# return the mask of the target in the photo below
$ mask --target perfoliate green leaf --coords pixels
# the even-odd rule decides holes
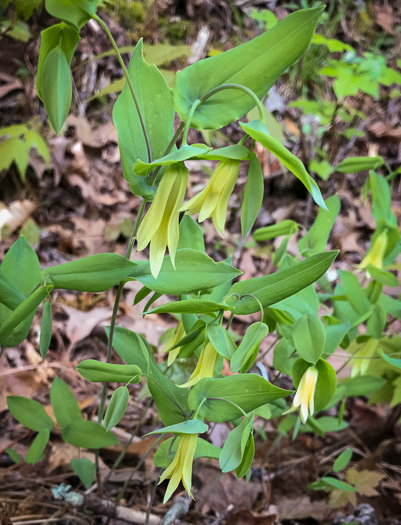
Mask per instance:
[[[51,284],[56,288],[61,288],[79,291],[96,292],[102,292],[112,287],[117,284],[125,278],[132,272],[136,265],[124,257],[120,255],[112,253],[104,253],[86,257],[70,262],[48,268],[42,271],[42,281]]]
[[[317,315],[311,314],[305,314],[297,320],[292,331],[292,335],[295,347],[298,353],[305,361],[314,364],[319,360],[322,355],[324,349],[326,338],[325,328]]]
[[[69,424],[74,421],[84,420],[78,403],[69,387],[63,380],[56,376],[52,384],[50,392],[50,397],[54,415],[58,424],[62,430]]]
[[[223,304],[217,303],[213,301],[193,299],[179,301],[167,303],[144,313],[146,314],[157,313],[205,313],[214,312],[226,309],[229,309]]]
[[[179,240],[177,250],[186,249],[196,250],[201,252],[205,252],[205,246],[203,234],[201,229],[198,223],[189,215],[185,214],[182,218],[179,225]]]
[[[152,156],[153,160],[163,156],[173,135],[174,111],[171,99],[170,91],[164,78],[155,65],[151,65],[145,62],[142,51],[143,44],[141,39],[136,46],[131,58],[128,72],[142,114],[149,138]],[[134,173],[133,167],[137,160],[149,162],[146,144],[138,114],[129,86],[126,84],[113,109],[113,120],[117,130],[124,177],[130,184],[130,188],[135,195],[144,197],[149,200],[153,200],[156,188],[152,188],[145,179]]]
[[[340,386],[345,388],[344,397],[355,397],[371,395],[381,389],[385,385],[386,381],[383,377],[371,376],[366,375],[364,376],[349,378],[345,378],[340,381]]]
[[[249,481],[248,476],[250,473],[250,468],[255,455],[255,445],[254,441],[253,432],[249,434],[248,440],[246,444],[241,463],[235,470],[236,474],[239,479],[246,475],[246,480]]]
[[[224,160],[228,159],[235,160],[248,160],[252,154],[250,152],[246,147],[241,144],[237,144],[215,149],[201,154],[200,160]]]
[[[75,446],[84,448],[95,449],[112,446],[118,444],[118,438],[112,433],[107,431],[100,424],[90,421],[80,420],[82,421],[73,421],[66,426],[62,431],[62,436],[63,440]]]
[[[0,266],[0,303],[9,309],[13,310],[26,298],[9,280],[4,272]]]
[[[45,0],[45,7],[49,14],[72,25],[78,30],[90,20],[91,16],[96,14],[96,9],[100,0]]]
[[[127,386],[119,386],[113,393],[108,406],[106,412],[104,419],[104,425],[107,431],[116,426],[121,420],[124,415],[128,405],[129,397],[129,392]]]
[[[200,434],[204,433],[208,430],[209,426],[202,421],[198,419],[189,419],[189,420],[159,429],[158,429],[145,435],[159,434],[168,433],[178,434]]]
[[[242,374],[219,378],[205,378],[200,380],[191,390],[188,397],[188,403],[190,408],[196,411],[202,401],[206,399],[198,413],[200,418],[206,419],[210,421],[219,422],[231,421],[243,415],[240,409],[234,405],[238,405],[243,411],[247,413],[269,402],[289,395],[291,391],[284,390],[274,386],[259,375],[253,374]]]
[[[254,139],[264,146],[267,150],[273,153],[303,184],[312,196],[315,202],[321,207],[327,211],[327,208],[322,196],[319,188],[315,180],[307,172],[303,163],[284,146],[270,135],[265,125],[258,121],[253,121],[249,123],[240,123],[241,127]]]
[[[373,171],[370,171],[368,185],[371,191],[372,203],[372,215],[376,221],[383,219],[395,226],[397,225],[397,219],[391,208],[391,189],[385,178],[381,176]]]
[[[37,401],[21,396],[7,396],[7,405],[9,410],[16,420],[24,426],[32,430],[39,432],[46,429],[51,431],[54,425],[54,424],[52,419],[47,415],[43,406]]]
[[[244,190],[244,197],[241,209],[241,228],[243,239],[248,234],[254,224],[260,210],[263,201],[264,189],[264,185],[263,172],[258,159],[254,153],[251,153],[249,164],[247,179]]]
[[[246,363],[254,349],[255,345],[259,345],[262,340],[269,332],[269,327],[263,323],[253,323],[247,330],[240,344],[231,358],[230,366],[233,373],[239,372]]]
[[[129,365],[137,365],[143,372],[148,374],[148,386],[162,420],[165,425],[173,425],[186,419],[185,414],[177,407],[179,406],[188,415],[190,411],[187,402],[188,392],[184,389],[178,387],[164,375],[155,360],[152,353],[143,338],[139,335],[122,327],[116,327],[114,332],[113,343],[113,347],[121,358]],[[106,326],[106,333],[109,334],[109,328]]]
[[[261,100],[283,72],[303,55],[309,45],[322,9],[318,7],[313,9],[301,10],[287,17],[270,30],[256,38],[229,51],[193,64],[177,74],[173,90],[174,106],[181,119],[186,122],[193,103],[201,98],[211,90],[223,84],[233,83],[243,85],[254,91]],[[238,90],[225,90],[210,97],[197,108],[191,122],[191,126],[200,129],[218,129],[242,117],[256,105],[250,96]]]
[[[292,235],[298,232],[298,225],[295,221],[289,220],[285,220],[270,226],[259,228],[253,232],[252,237],[257,241],[264,241],[272,239],[281,236],[288,235]]]
[[[70,109],[72,98],[72,84],[69,66],[66,56],[61,46],[62,45],[58,45],[49,52],[43,62],[43,66],[41,76],[41,81],[42,99],[51,124],[56,134],[59,134],[61,128],[65,121]]]
[[[336,389],[336,375],[334,369],[328,362],[321,358],[314,366],[318,369],[318,375],[315,390],[314,399],[315,413],[325,408],[330,401],[334,394]],[[311,364],[300,357],[294,364],[292,368],[292,378],[295,386],[297,389],[302,377]]]
[[[383,350],[379,349],[378,352],[382,359],[392,366],[398,369],[401,369],[401,358],[396,358],[388,356]]]
[[[354,273],[346,271],[340,270],[339,272],[343,289],[349,303],[356,313],[361,316],[365,314],[370,308],[370,303],[364,291],[359,282],[357,277]]]
[[[50,345],[52,334],[52,318],[51,301],[45,301],[43,305],[43,309],[41,326],[40,335],[40,345],[39,343],[41,357],[44,360]]]
[[[256,301],[251,297],[244,297],[239,299],[235,296],[229,297],[232,294],[237,293],[240,297],[246,294],[251,294],[258,298],[264,308],[283,300],[305,288],[317,280],[328,270],[338,253],[337,251],[331,251],[317,254],[299,263],[288,269],[282,270],[270,275],[242,281],[234,284],[230,289],[227,295],[227,303],[232,311],[237,315],[245,315],[258,312],[260,308]]]
[[[192,249],[183,249],[177,251],[175,261],[175,269],[171,262],[170,256],[165,257],[158,277],[155,279],[151,273],[149,263],[138,263],[134,270],[131,272],[130,276],[140,281],[143,285],[152,290],[160,293],[172,295],[181,295],[215,287],[232,280],[243,273],[230,264],[224,261],[217,263],[207,255],[200,251]]]
[[[329,356],[337,349],[350,329],[352,324],[348,323],[344,323],[334,324],[329,326],[325,325],[326,339],[323,352],[323,357],[327,358]]]
[[[378,339],[381,337],[387,321],[387,315],[385,310],[383,306],[379,304],[374,304],[370,307],[372,314],[367,321],[366,325],[367,327],[367,331],[373,338]]]
[[[356,173],[362,171],[373,170],[378,168],[382,166],[384,162],[383,158],[380,156],[375,157],[349,157],[345,159],[336,167],[336,171],[343,173]]]
[[[81,458],[79,459],[72,459],[70,463],[72,468],[79,478],[82,483],[88,488],[93,484],[95,477],[96,470],[95,469],[95,464],[87,458]]]
[[[241,464],[249,436],[253,430],[254,412],[246,415],[239,425],[233,430],[229,434],[220,453],[219,460],[219,465],[223,473],[229,472],[237,468]]]
[[[230,360],[237,348],[234,341],[231,336],[225,328],[215,324],[207,326],[207,337],[219,355],[220,355],[226,359]]]
[[[50,435],[49,429],[42,429],[35,438],[31,445],[25,458],[25,462],[29,464],[34,464],[41,460],[43,452],[48,442]]]
[[[139,383],[141,380],[141,369],[135,365],[122,365],[103,362],[91,359],[83,361],[77,365],[77,371],[86,379],[92,382],[124,382]]]
[[[328,210],[326,210],[319,208],[317,216],[312,226],[302,239],[299,240],[298,245],[300,252],[305,255],[313,255],[320,252],[325,249],[332,228],[340,210],[340,200],[338,194],[334,194],[325,201]]]

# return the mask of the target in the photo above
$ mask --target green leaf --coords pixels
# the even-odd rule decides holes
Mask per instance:
[[[370,395],[376,392],[382,388],[386,383],[386,379],[381,377],[371,376],[363,376],[351,378],[345,378],[341,380],[340,385],[345,387],[344,397],[357,397]]]
[[[325,476],[321,478],[321,481],[339,490],[347,492],[357,492],[357,489],[351,485],[345,482],[338,480],[337,478]]]
[[[318,8],[297,11],[278,23],[275,27],[256,38],[229,51],[193,64],[177,74],[173,90],[174,106],[181,119],[186,122],[193,104],[211,90],[223,84],[232,83],[244,85],[256,93],[261,100],[284,71],[304,54],[309,45],[322,9]],[[255,106],[254,100],[239,90],[225,90],[210,97],[197,108],[191,121],[191,126],[200,129],[218,129],[242,117]]]
[[[263,323],[252,323],[247,330],[240,344],[231,358],[230,366],[233,373],[238,372],[242,369],[243,365],[246,364],[250,356],[253,352],[255,345],[259,345],[262,340],[269,333],[269,327]]]
[[[349,157],[345,159],[336,167],[336,171],[343,173],[356,173],[362,171],[372,170],[376,169],[380,167],[384,164],[384,160],[380,155],[375,157]]]
[[[225,328],[216,324],[212,324],[207,326],[207,337],[219,355],[220,355],[226,359],[230,360],[237,348],[234,341],[231,336]]]
[[[8,309],[13,310],[26,298],[9,280],[6,276],[2,268],[0,266],[0,303],[8,308]]]
[[[22,180],[25,181],[26,170],[29,162],[29,152],[30,148],[22,138],[10,137],[0,143],[0,171],[9,170],[13,162],[15,162]]]
[[[39,348],[40,346],[40,353],[43,360],[45,359],[48,349],[50,345],[52,334],[52,318],[51,301],[45,301],[43,305],[43,309],[41,326]]]
[[[325,346],[326,336],[325,329],[319,317],[313,314],[305,314],[297,320],[292,331],[292,335],[295,347],[299,355],[307,362],[314,364],[319,360],[322,355]]]
[[[152,276],[149,263],[138,264],[130,276],[140,281],[143,285],[152,290],[160,293],[172,295],[181,295],[216,287],[239,276],[243,273],[230,264],[224,261],[217,263],[207,255],[201,251],[190,249],[177,250],[175,261],[175,270],[171,263],[170,256],[166,256],[157,279]]]
[[[35,312],[40,304],[49,294],[53,288],[53,286],[42,286],[36,290],[16,308],[4,322],[0,329],[0,344],[6,347],[14,346],[23,341],[28,334]]]
[[[21,460],[21,458],[17,452],[13,449],[9,447],[8,447],[4,450],[15,464],[20,464]]]
[[[185,214],[182,218],[179,225],[179,240],[177,250],[187,249],[196,250],[201,252],[205,252],[205,246],[203,234],[201,229],[198,223],[189,215]]]
[[[277,371],[287,375],[291,375],[292,366],[296,359],[295,357],[295,350],[293,346],[285,338],[280,339],[274,349],[273,360],[273,366]]]
[[[124,257],[114,253],[104,253],[102,254],[92,255],[78,260],[62,264],[42,270],[42,282],[47,282],[53,284],[55,288],[61,288],[79,291],[96,292],[100,292],[105,291],[117,284],[128,276],[132,272],[136,265]]]
[[[97,5],[99,4],[99,0],[45,0],[45,7],[49,14],[72,25],[78,30],[84,26],[96,12]]]
[[[325,358],[331,355],[340,345],[347,333],[351,329],[351,324],[347,322],[348,323],[343,323],[335,324],[328,326],[324,327],[326,334],[326,339],[323,354]]]
[[[68,443],[78,447],[93,449],[97,449],[112,446],[118,444],[118,438],[112,433],[107,431],[100,425],[94,422],[82,420],[83,421],[73,421],[66,426],[62,431],[62,439]]]
[[[188,392],[184,389],[178,387],[164,375],[155,360],[152,353],[143,338],[134,332],[121,327],[116,327],[114,333],[113,342],[113,346],[117,353],[124,361],[130,365],[136,365],[150,376],[150,380],[148,380],[148,386],[162,420],[165,425],[171,425],[186,419],[186,417],[178,407],[178,405],[189,415],[189,411],[187,400]],[[106,327],[106,333],[109,334],[109,327]]]
[[[108,382],[139,383],[141,380],[141,368],[135,365],[122,365],[103,362],[91,359],[83,361],[77,365],[76,369],[84,378],[92,382]]]
[[[315,365],[318,371],[318,376],[315,389],[314,399],[315,413],[325,408],[332,398],[336,389],[336,375],[334,369],[328,362],[321,358]],[[311,364],[300,357],[294,364],[292,368],[292,377],[295,388],[298,388],[300,382],[302,377]]]
[[[280,222],[273,225],[257,229],[253,232],[252,237],[257,241],[264,241],[272,239],[280,236],[287,235],[292,235],[298,232],[298,225],[295,221],[289,220],[285,220]]]
[[[93,462],[87,458],[83,458],[79,459],[72,459],[70,463],[74,471],[77,475],[82,483],[88,488],[93,484],[95,477],[96,469],[95,471],[95,466]]]
[[[241,478],[248,473],[255,455],[255,445],[254,440],[253,433],[250,433],[246,446],[244,451],[242,460],[240,464],[235,470],[237,478]]]
[[[178,439],[175,437],[171,437],[162,442],[154,456],[154,463],[156,467],[167,468],[171,463],[176,453],[178,446]],[[219,456],[221,449],[203,439],[198,437],[194,458],[195,459],[203,457],[214,459],[219,459]]]
[[[174,164],[197,157],[201,156],[211,150],[211,148],[203,144],[197,144],[195,145],[184,145],[179,149],[171,152],[151,162],[144,161],[139,159],[134,163],[133,170],[136,175],[144,177],[148,175],[155,167],[162,166],[171,166]]]
[[[373,264],[367,264],[366,270],[372,278],[379,283],[384,286],[395,287],[399,287],[399,281],[395,275],[389,272],[372,265]]]
[[[54,415],[61,430],[67,427],[71,422],[84,420],[78,403],[68,385],[60,378],[56,377],[52,384],[50,392],[50,397]]]
[[[254,412],[246,415],[239,425],[233,430],[229,434],[220,453],[219,460],[219,466],[223,473],[229,472],[236,469],[241,464],[248,440],[253,428]]]
[[[7,396],[7,405],[9,410],[16,420],[24,426],[32,430],[39,432],[46,429],[51,431],[54,425],[54,424],[52,419],[47,415],[43,406],[37,401],[21,396]]]
[[[209,426],[202,421],[198,419],[190,419],[183,422],[168,426],[151,432],[145,435],[159,434],[172,433],[177,435],[182,434],[201,434],[207,432]]]
[[[104,425],[107,431],[116,426],[121,420],[124,415],[128,405],[129,397],[129,392],[127,386],[119,386],[113,393],[108,406],[104,419]]]
[[[50,434],[50,429],[43,429],[37,435],[29,448],[28,452],[25,458],[25,462],[29,464],[34,464],[42,459],[42,455],[49,440]]]
[[[277,157],[303,184],[312,196],[315,202],[321,207],[327,211],[327,208],[316,181],[308,174],[303,163],[284,146],[270,135],[265,125],[258,121],[253,121],[247,124],[239,122],[244,131]]]
[[[42,87],[43,67],[47,57],[52,50],[58,46],[61,46],[68,64],[70,67],[75,50],[80,40],[80,36],[77,30],[63,23],[60,23],[52,26],[41,32],[41,41],[36,80],[36,84],[38,95],[42,101],[44,96]],[[47,78],[44,82],[48,82]]]
[[[372,337],[376,339],[380,339],[385,328],[387,320],[387,315],[385,310],[383,306],[379,304],[374,304],[370,307],[372,314],[367,321],[366,325],[367,329],[367,333],[369,333]]]
[[[347,299],[349,303],[356,313],[361,316],[365,314],[370,308],[370,303],[363,288],[361,286],[356,275],[351,272],[340,270],[339,273],[341,281],[342,286]]]
[[[200,380],[191,390],[188,397],[188,401],[189,407],[193,410],[197,410],[201,402],[206,399],[198,413],[200,418],[202,418],[219,423],[233,420],[243,415],[240,409],[231,403],[234,403],[247,413],[269,402],[289,395],[291,391],[281,389],[273,385],[260,376],[255,374],[242,374],[219,378],[205,378]]]
[[[401,359],[388,356],[381,348],[380,350],[379,348],[378,353],[384,361],[385,361],[390,365],[398,369],[401,369]]]
[[[309,171],[316,173],[320,178],[326,181],[328,180],[331,174],[334,170],[334,169],[327,160],[323,160],[319,161],[315,158],[312,158],[309,164]]]
[[[353,453],[353,449],[351,448],[347,448],[337,457],[334,463],[333,467],[333,471],[335,472],[339,472],[345,468],[346,468],[350,461],[352,457]]]
[[[189,299],[176,302],[172,302],[162,305],[144,313],[144,314],[159,313],[205,313],[214,312],[222,310],[227,309],[226,305],[206,300]]]
[[[250,152],[246,147],[241,144],[237,144],[215,149],[201,154],[199,158],[201,160],[224,160],[228,159],[235,160],[249,160],[252,154]]]
[[[69,66],[66,56],[61,46],[62,45],[58,45],[49,52],[43,62],[41,77],[41,81],[42,99],[51,124],[56,134],[59,134],[61,128],[65,121],[70,109],[72,98],[72,84]]]
[[[164,78],[155,65],[147,64],[143,58],[143,43],[141,39],[136,46],[131,58],[128,71],[144,121],[149,138],[152,156],[153,160],[163,156],[173,135],[174,111],[168,86]],[[126,84],[113,109],[113,120],[117,130],[124,178],[130,183],[130,188],[135,195],[144,197],[148,200],[153,200],[156,188],[152,188],[145,179],[133,173],[133,166],[137,160],[148,161],[147,149],[138,114],[128,85]]]
[[[373,171],[370,171],[368,185],[371,191],[372,203],[372,215],[376,221],[383,219],[387,221],[392,225],[397,226],[397,219],[391,208],[392,201],[391,194],[391,189],[386,179]]]
[[[313,255],[318,253],[325,249],[332,229],[341,207],[338,194],[334,194],[325,201],[328,210],[326,210],[319,208],[317,216],[313,225],[302,239],[299,240],[298,245],[300,252],[305,255]]]
[[[241,228],[243,239],[248,234],[255,222],[263,202],[264,188],[264,183],[263,172],[258,159],[254,153],[251,153],[249,164],[247,179],[244,190],[244,197],[241,209]]]
[[[282,270],[270,275],[242,281],[234,284],[230,289],[227,295],[227,303],[232,311],[237,315],[245,315],[258,312],[260,308],[252,297],[245,297],[238,299],[234,296],[229,298],[228,296],[235,293],[241,296],[247,294],[251,294],[258,298],[264,308],[283,300],[305,288],[317,280],[328,270],[338,253],[337,251],[330,251],[317,254],[299,263],[288,269]]]

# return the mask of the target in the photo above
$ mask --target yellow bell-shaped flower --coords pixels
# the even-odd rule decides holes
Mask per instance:
[[[204,189],[197,195],[188,201],[179,211],[185,211],[189,214],[199,213],[198,221],[202,222],[211,216],[216,229],[223,238],[227,211],[228,201],[234,188],[239,172],[239,161],[229,159],[220,161],[212,176]]]
[[[305,424],[308,418],[308,414],[313,415],[314,411],[314,397],[316,385],[318,377],[318,369],[314,366],[310,366],[304,373],[299,384],[298,388],[293,400],[292,406],[286,413],[296,411],[300,406],[300,416],[303,423]]]
[[[380,233],[371,246],[363,259],[360,264],[359,268],[364,269],[370,264],[371,264],[377,268],[382,269],[383,267],[383,262],[387,246],[388,239],[386,229],[381,233]]]
[[[174,267],[175,256],[179,238],[179,209],[183,201],[188,181],[188,170],[183,163],[176,163],[167,170],[162,179],[157,190],[156,195],[146,215],[140,225],[137,235],[138,251],[143,250],[150,242],[150,268],[152,274],[156,279],[160,271],[165,253],[166,247],[168,247],[171,260]]]
[[[180,347],[170,350],[176,343],[186,335],[184,327],[182,321],[180,320],[172,335],[166,343],[163,348],[162,352],[168,352],[167,366],[171,366],[177,357],[180,350]]]
[[[192,466],[198,438],[198,434],[181,434],[179,438],[179,444],[174,458],[172,462],[162,474],[160,477],[159,485],[166,479],[170,479],[165,495],[163,503],[165,504],[170,498],[178,486],[181,480],[189,496],[193,498],[191,491],[192,473]]]
[[[202,379],[207,377],[209,378],[213,377],[215,369],[219,355],[209,340],[207,340],[202,349],[198,363],[194,371],[191,375],[186,383],[182,385],[178,385],[182,388],[192,386]]]

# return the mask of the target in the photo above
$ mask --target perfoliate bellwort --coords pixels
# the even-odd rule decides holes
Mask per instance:
[[[383,267],[383,262],[387,246],[388,240],[387,230],[383,230],[377,237],[371,245],[365,256],[361,262],[359,266],[360,269],[365,269],[370,263],[377,268],[382,269]]]
[[[199,213],[198,221],[202,222],[211,216],[216,229],[223,238],[227,211],[228,201],[237,180],[239,172],[239,161],[228,159],[229,160],[220,161],[212,176],[204,189],[197,195],[188,201],[179,211],[185,211],[189,214]]]
[[[146,215],[142,221],[137,234],[138,251],[143,250],[150,242],[150,268],[152,274],[156,279],[160,271],[165,253],[166,247],[168,247],[172,264],[175,268],[175,258],[179,237],[179,209],[183,201],[188,181],[188,170],[183,163],[176,163],[167,170],[162,179],[157,190],[156,195]]]
[[[195,369],[185,384],[179,386],[183,388],[193,386],[199,381],[204,378],[212,378],[214,374],[215,369],[219,355],[209,340],[207,339],[204,345],[200,355],[199,360]]]
[[[314,397],[316,385],[318,377],[318,369],[314,366],[310,366],[304,373],[299,384],[298,388],[293,400],[292,406],[286,413],[296,411],[300,406],[300,416],[303,423],[305,424],[308,418],[308,414],[313,415],[314,411]]]
[[[189,496],[193,497],[191,493],[192,471],[192,466],[198,438],[198,434],[180,434],[178,447],[174,458],[172,462],[162,474],[160,477],[159,485],[166,479],[170,479],[165,495],[163,503],[165,504],[169,499],[177,488],[181,480]]]

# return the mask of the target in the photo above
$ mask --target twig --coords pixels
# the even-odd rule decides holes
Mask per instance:
[[[188,513],[191,500],[186,496],[181,496],[175,499],[173,505],[161,520],[160,519],[159,525],[169,525],[173,523],[176,519],[180,519]]]

